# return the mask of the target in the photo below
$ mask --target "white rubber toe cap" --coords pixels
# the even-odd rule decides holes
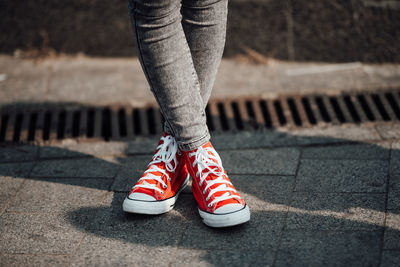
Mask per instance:
[[[157,200],[153,197],[147,194],[134,192],[135,193],[130,194],[129,197],[131,199],[138,200],[149,201],[153,201]]]
[[[222,214],[234,212],[239,210],[243,208],[244,206],[241,204],[227,204],[223,206],[218,208],[214,211],[214,214]]]

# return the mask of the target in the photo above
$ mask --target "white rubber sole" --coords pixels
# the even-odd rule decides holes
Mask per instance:
[[[179,190],[176,195],[167,199],[160,201],[148,201],[131,199],[127,196],[124,201],[122,207],[123,205],[123,211],[130,213],[134,213],[152,215],[156,215],[165,213],[172,210],[178,197],[180,193],[186,186],[190,178],[189,173],[184,182]]]
[[[227,227],[242,224],[250,220],[250,212],[249,208],[246,204],[243,208],[237,211],[229,213],[223,214],[214,214],[203,211],[199,209],[199,213],[205,224],[211,227]]]

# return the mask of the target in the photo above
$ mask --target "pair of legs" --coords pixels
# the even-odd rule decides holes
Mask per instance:
[[[161,214],[172,209],[179,194],[186,185],[190,176],[193,180],[192,190],[199,207],[200,216],[207,225],[215,227],[222,227],[240,224],[250,220],[250,212],[244,201],[231,183],[222,165],[221,159],[209,141],[210,136],[206,123],[205,107],[209,99],[225,44],[227,9],[228,0],[129,0],[130,13],[136,47],[141,64],[151,89],[159,105],[165,119],[164,132],[160,140],[155,153],[145,172],[124,200],[123,209],[128,212],[148,214]]]
[[[228,0],[129,0],[129,7],[136,48],[144,72],[151,89],[159,105],[166,122],[164,129],[175,137],[180,149],[188,151],[206,143],[210,138],[206,122],[205,107],[209,99],[225,44]]]

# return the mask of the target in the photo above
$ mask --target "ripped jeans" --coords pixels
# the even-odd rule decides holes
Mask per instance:
[[[228,0],[128,0],[130,17],[133,30],[136,49],[141,65],[151,90],[157,101],[165,121],[164,130],[174,136],[180,149],[185,151],[192,150],[204,144],[211,138],[206,123],[205,108],[208,102],[222,56],[225,44]]]

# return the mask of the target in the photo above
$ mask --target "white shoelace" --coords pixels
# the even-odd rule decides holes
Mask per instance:
[[[226,193],[218,197],[215,197],[208,205],[209,208],[215,203],[221,202],[221,201],[234,198],[239,200],[241,198],[237,195],[233,195],[228,191],[238,192],[233,188],[226,185],[233,185],[228,180],[224,179],[225,172],[222,166],[222,162],[217,152],[211,147],[204,148],[200,146],[195,152],[189,153],[189,157],[195,156],[193,163],[193,168],[197,163],[197,170],[196,177],[200,176],[200,180],[199,184],[201,187],[205,180],[207,184],[203,191],[204,195],[209,187],[210,188],[212,185],[220,183],[220,185],[210,191],[206,198],[208,202],[212,195],[218,192],[227,191]],[[211,180],[206,181],[206,179],[209,174],[213,174],[219,177],[217,179]],[[209,172],[202,173],[206,168]],[[216,159],[217,163],[214,161]]]
[[[167,184],[162,180],[160,176],[152,174],[155,172],[159,172],[163,174],[167,177],[168,181],[171,181],[171,179],[166,171],[175,172],[177,164],[176,154],[178,150],[178,147],[174,137],[169,135],[167,136],[162,136],[161,139],[163,143],[157,147],[157,153],[153,156],[152,161],[148,164],[148,168],[151,164],[151,167],[144,172],[144,176],[138,180],[140,181],[144,180],[143,184],[138,184],[133,187],[136,188],[146,188],[158,191],[163,195],[164,191],[157,187],[157,183],[149,183],[145,180],[151,180],[161,183],[164,189],[167,189]],[[156,163],[160,163],[162,162],[166,165],[166,170],[162,169],[155,165]]]

